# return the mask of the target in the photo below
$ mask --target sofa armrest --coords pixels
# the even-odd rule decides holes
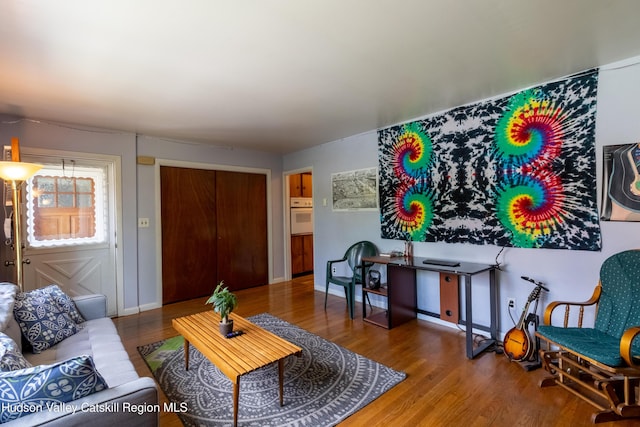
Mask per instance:
[[[91,395],[56,407],[56,410],[46,410],[34,413],[3,424],[8,427],[31,425],[44,425],[52,427],[87,426],[95,427],[132,426],[158,426],[159,414],[163,407],[158,402],[158,393],[155,381],[148,377],[141,377],[136,380]]]
[[[73,300],[79,312],[85,320],[91,320],[106,317],[107,313],[107,303],[106,296],[98,294],[93,294],[89,295],[84,295],[73,297]]]

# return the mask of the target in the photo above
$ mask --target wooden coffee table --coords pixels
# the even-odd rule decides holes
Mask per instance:
[[[279,388],[280,405],[283,406],[283,379],[284,359],[291,355],[300,355],[303,349],[287,341],[235,314],[231,314],[230,318],[234,320],[234,330],[242,330],[243,334],[233,338],[223,337],[219,331],[220,316],[212,310],[172,320],[173,328],[184,337],[185,369],[188,370],[189,360],[189,342],[196,348],[227,376],[233,383],[233,407],[234,425],[237,425],[239,386],[241,376],[272,363],[278,362]]]

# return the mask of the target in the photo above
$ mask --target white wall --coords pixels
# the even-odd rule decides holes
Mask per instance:
[[[341,258],[348,245],[359,240],[372,240],[383,251],[402,248],[404,243],[381,238],[379,212],[332,212],[330,180],[331,173],[378,166],[377,131],[371,131],[284,156],[284,171],[313,167],[314,219],[315,223],[314,244],[315,288],[324,292],[326,260]],[[517,310],[513,314],[517,320],[531,290],[531,285],[519,278],[523,275],[532,277],[547,283],[551,293],[543,296],[539,313],[550,300],[587,300],[597,282],[600,264],[609,256],[622,250],[640,247],[640,223],[601,222],[603,240],[601,252],[561,250],[506,248],[499,259],[504,268],[499,272],[500,316],[500,330],[504,333],[514,326],[507,313],[505,298],[513,297],[517,298]],[[592,183],[597,186],[599,195],[602,170],[602,145],[628,144],[640,141],[640,58],[633,58],[623,63],[611,64],[600,69],[596,125],[597,164],[598,182]],[[500,247],[439,243],[414,243],[414,255],[449,258],[493,264]],[[419,307],[431,311],[439,312],[437,277],[432,273],[421,273],[419,280]],[[474,322],[489,322],[487,276],[479,276],[474,282]],[[345,296],[341,289],[332,289],[337,295]],[[321,202],[327,198],[327,207]]]

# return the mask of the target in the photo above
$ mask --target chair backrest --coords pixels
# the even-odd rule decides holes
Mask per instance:
[[[345,253],[345,259],[352,270],[354,275],[358,281],[362,281],[363,274],[359,268],[362,262],[363,257],[379,255],[377,248],[371,241],[360,241],[349,247]]]
[[[602,291],[598,305],[598,310],[594,328],[616,337],[621,337],[625,330],[632,326],[640,326],[640,250],[629,250],[614,255],[605,260],[600,271],[600,283],[602,287]]]

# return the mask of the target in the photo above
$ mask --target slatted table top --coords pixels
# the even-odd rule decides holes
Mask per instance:
[[[234,322],[234,331],[242,330],[243,334],[233,338],[225,338],[219,331],[219,324],[220,316],[211,310],[175,319],[172,322],[174,329],[196,348],[236,384],[240,376],[295,354],[301,354],[301,348],[233,313],[229,316]]]

